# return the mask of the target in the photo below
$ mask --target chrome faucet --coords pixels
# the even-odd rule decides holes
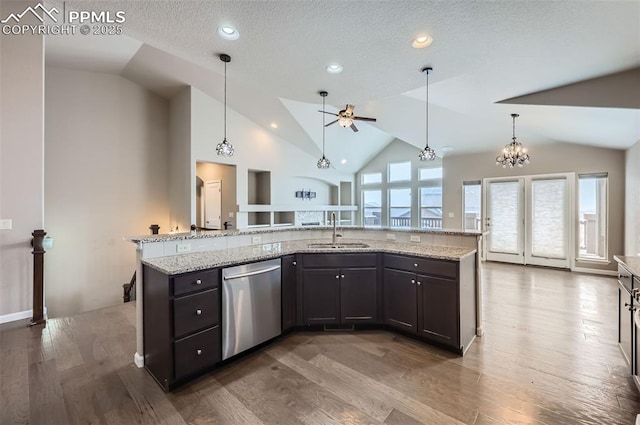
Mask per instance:
[[[332,244],[335,245],[336,245],[337,241],[337,237],[341,237],[343,235],[337,234],[336,225],[336,216],[335,212],[332,212],[331,216],[333,224],[332,240]]]

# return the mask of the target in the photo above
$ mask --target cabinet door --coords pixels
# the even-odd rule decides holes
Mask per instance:
[[[341,311],[341,323],[373,323],[377,322],[377,272],[375,268],[353,269],[341,269],[340,295]]]
[[[296,306],[296,255],[288,255],[283,257],[282,258],[281,268],[282,290],[282,330],[284,331],[293,328],[295,324]]]
[[[339,324],[340,299],[339,296],[340,273],[339,269],[308,269],[303,271],[303,312],[304,322],[306,325],[321,324]]]
[[[458,329],[458,310],[457,281],[453,280],[437,278],[429,276],[417,275],[418,288],[419,294],[418,316],[419,334],[432,340],[452,346],[457,348],[459,344]]]
[[[384,268],[384,280],[383,284],[384,310],[385,323],[393,327],[401,329],[408,332],[417,332],[417,292],[416,275],[413,273]]]

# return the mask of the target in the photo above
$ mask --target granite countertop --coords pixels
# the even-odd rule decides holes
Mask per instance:
[[[634,276],[640,278],[640,256],[632,256],[614,255],[614,259],[625,266]]]
[[[223,250],[217,250],[144,259],[142,263],[169,275],[174,275],[183,273],[233,265],[242,263],[260,261],[279,257],[284,255],[298,253],[357,253],[374,252],[393,253],[418,256],[444,260],[459,261],[463,258],[475,254],[476,249],[472,248],[425,245],[414,243],[403,243],[372,240],[341,239],[340,243],[363,243],[370,246],[363,248],[352,247],[338,248],[308,248],[309,244],[330,242],[324,239],[322,240],[307,240],[270,243]]]
[[[333,226],[311,226],[295,227],[289,226],[281,228],[255,228],[227,230],[197,231],[181,233],[131,236],[122,238],[126,241],[137,243],[148,243],[170,241],[195,239],[242,235],[247,235],[288,231],[332,230]],[[338,226],[339,231],[361,230],[406,233],[415,233],[468,236],[479,236],[489,233],[480,231],[468,231],[457,229],[414,229],[376,228],[356,226]]]

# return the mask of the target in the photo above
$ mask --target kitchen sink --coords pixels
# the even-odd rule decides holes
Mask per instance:
[[[326,248],[333,248],[338,249],[343,248],[368,248],[370,245],[363,243],[350,243],[346,242],[344,243],[335,243],[337,244],[329,243],[314,243],[306,245],[309,248],[315,248],[319,249]]]

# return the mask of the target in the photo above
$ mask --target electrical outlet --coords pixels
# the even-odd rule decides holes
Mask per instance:
[[[453,218],[455,217],[454,212],[449,212],[448,215],[449,218]]]
[[[411,235],[410,237],[410,241],[413,242],[420,242],[420,236],[418,235]]]
[[[261,236],[252,236],[252,244],[260,244],[261,242]]]
[[[386,239],[389,240],[396,240],[396,235],[394,234],[386,234]]]
[[[12,220],[10,219],[1,219],[0,222],[0,230],[11,230],[12,228]]]
[[[177,253],[181,253],[190,252],[191,250],[191,244],[187,243],[181,243],[176,245],[176,249]]]

